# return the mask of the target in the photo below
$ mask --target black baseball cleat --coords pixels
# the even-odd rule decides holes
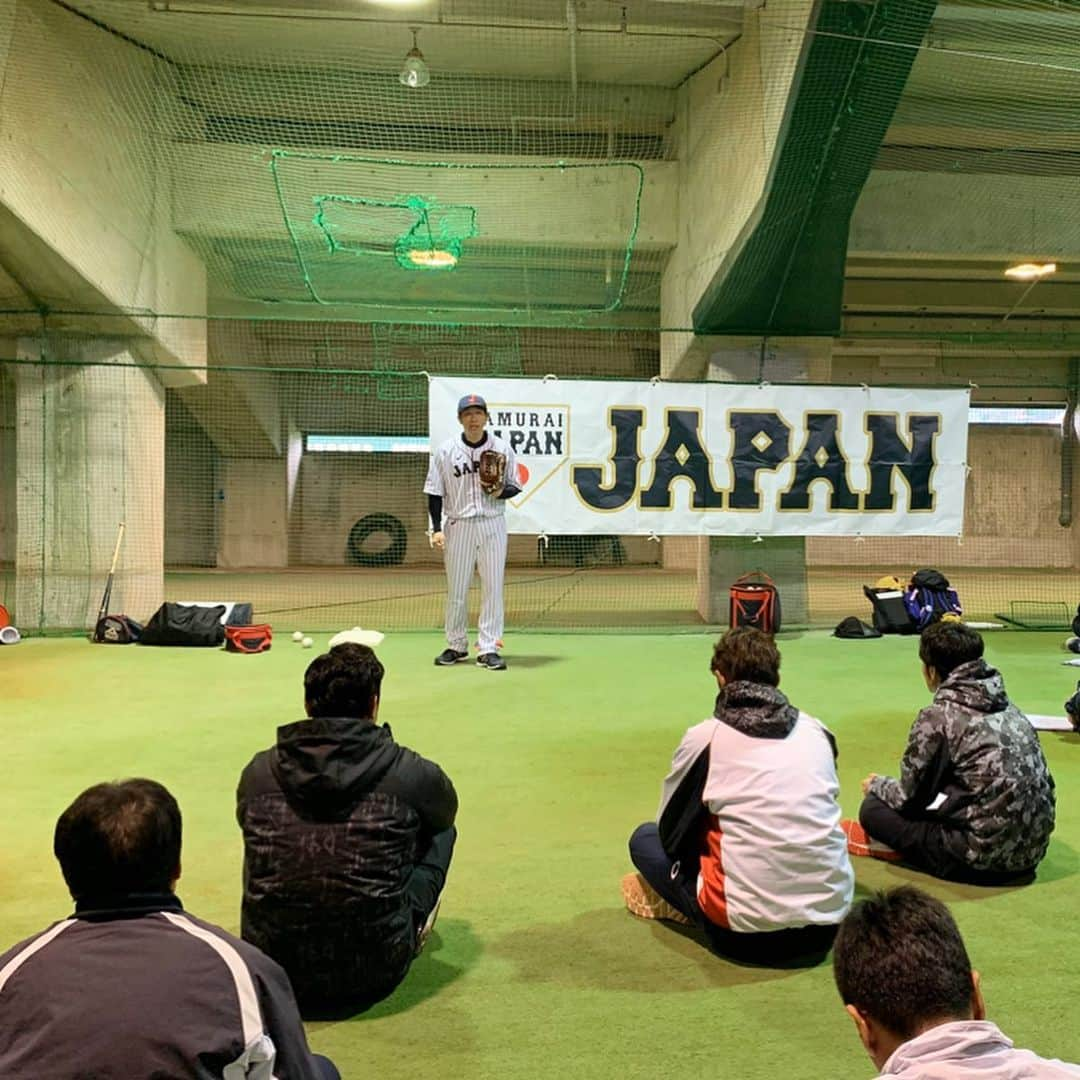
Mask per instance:
[[[435,666],[451,666],[468,658],[468,652],[460,652],[451,648],[446,648],[434,661]]]
[[[483,654],[478,657],[476,662],[478,666],[494,671],[506,670],[507,664],[498,653],[493,652]]]

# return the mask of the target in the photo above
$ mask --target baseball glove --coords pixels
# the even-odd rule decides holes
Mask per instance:
[[[479,461],[479,473],[480,485],[483,491],[490,496],[496,498],[502,493],[504,487],[506,463],[506,454],[490,449],[482,451]]]

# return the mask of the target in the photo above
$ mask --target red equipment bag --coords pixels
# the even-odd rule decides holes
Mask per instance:
[[[781,610],[779,594],[772,579],[761,571],[754,571],[741,576],[730,586],[730,627],[753,626],[771,636],[781,629]]]
[[[0,603],[0,629],[11,625],[10,615],[7,609]]]
[[[226,625],[225,630],[225,651],[249,654],[259,653],[270,649],[272,641],[272,629],[270,624],[255,624],[251,625]]]

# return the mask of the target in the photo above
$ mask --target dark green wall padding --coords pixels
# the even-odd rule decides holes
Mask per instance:
[[[896,108],[936,7],[936,0],[879,0],[872,4],[856,4],[843,0],[821,0],[814,12],[763,197],[693,312],[694,329],[698,334],[831,334],[840,329],[844,271],[850,218]]]

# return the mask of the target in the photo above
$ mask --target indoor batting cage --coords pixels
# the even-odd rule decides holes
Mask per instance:
[[[964,393],[955,486],[934,488],[959,525],[923,528],[903,467],[887,480],[907,509],[890,530],[858,521],[868,477],[852,466],[847,507],[818,459],[812,498],[831,521],[807,530],[702,513],[678,526],[553,513],[510,530],[505,599],[510,629],[686,630],[727,624],[731,582],[758,571],[777,583],[787,627],[831,627],[846,615],[870,616],[863,586],[932,566],[948,576],[971,620],[1067,629],[1080,598],[1080,528],[1074,520],[1075,403],[1080,382],[1077,149],[1077,31],[1051,2],[731,0],[442,0],[411,5],[252,0],[6,0],[0,4],[0,203],[0,600],[25,634],[92,627],[121,521],[125,525],[111,605],[141,620],[165,600],[245,600],[262,620],[320,630],[352,625],[431,630],[441,626],[446,585],[422,490],[430,451],[432,380],[518,380],[521,385],[594,386],[598,423],[636,387],[681,386],[686,410],[718,387],[785,388],[792,460],[806,447],[800,398],[827,412],[829,389]],[[673,501],[694,509],[687,457],[705,455],[721,503],[734,468],[707,438],[680,445],[667,427]],[[549,490],[584,467],[571,453]],[[642,469],[656,469],[655,446],[642,445]]]

